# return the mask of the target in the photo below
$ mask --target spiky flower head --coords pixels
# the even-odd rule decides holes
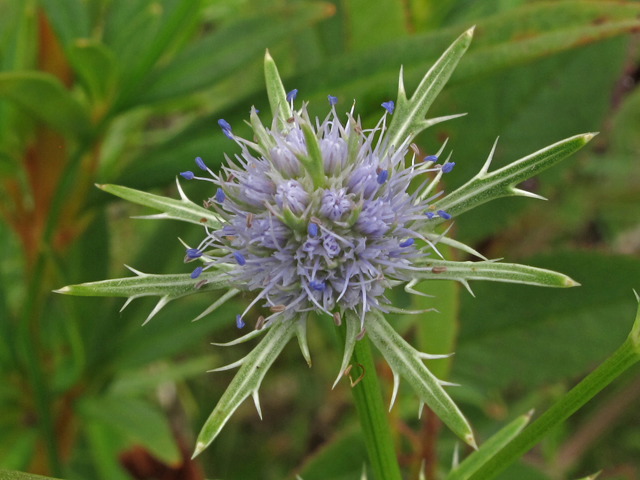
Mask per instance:
[[[197,437],[196,455],[212,442],[240,403],[252,395],[259,413],[258,389],[267,371],[292,336],[297,336],[303,355],[311,366],[305,328],[309,311],[332,320],[343,330],[345,349],[338,380],[347,371],[355,343],[366,335],[388,361],[394,376],[393,406],[401,376],[411,384],[422,404],[427,404],[460,438],[475,447],[471,426],[443,388],[450,384],[434,377],[422,360],[442,357],[416,351],[385,321],[385,312],[406,312],[391,305],[384,292],[400,284],[411,294],[416,283],[431,279],[452,279],[469,287],[469,280],[485,280],[567,288],[578,284],[563,274],[526,266],[489,261],[469,247],[435,230],[440,224],[494,198],[510,196],[540,197],[515,187],[519,183],[562,160],[588,142],[594,134],[577,135],[540,150],[505,167],[488,172],[496,144],[479,173],[468,182],[446,196],[436,188],[442,176],[450,172],[455,164],[441,158],[445,145],[436,153],[422,157],[413,142],[416,135],[430,126],[457,116],[425,119],[428,110],[471,42],[472,28],[457,39],[427,73],[412,96],[407,99],[401,72],[397,100],[381,103],[381,119],[372,129],[364,129],[353,108],[343,116],[336,111],[337,97],[328,96],[329,111],[324,121],[310,119],[305,104],[296,104],[297,89],[286,93],[273,59],[266,53],[265,74],[272,119],[265,128],[253,107],[249,117],[255,138],[248,140],[235,135],[232,125],[222,118],[218,123],[224,135],[240,146],[240,154],[228,158],[221,171],[213,172],[199,156],[195,161],[203,176],[187,171],[180,173],[185,180],[201,179],[213,184],[204,209],[188,199],[177,182],[180,201],[113,185],[100,185],[105,191],[163,212],[146,218],[177,219],[204,226],[206,234],[199,246],[186,246],[185,262],[200,262],[190,275],[152,275],[133,270],[135,277],[63,287],[58,293],[128,297],[125,307],[132,299],[153,295],[161,297],[145,323],[171,300],[187,295],[227,289],[198,319],[211,312],[241,291],[255,292],[255,299],[235,320],[237,328],[245,327],[246,314],[252,306],[266,306],[269,312],[255,320],[255,330],[225,345],[232,345],[265,335],[258,345],[245,357],[219,370],[241,367]],[[457,262],[442,259],[437,249],[438,242],[480,257],[482,262]]]
[[[332,97],[328,114],[322,123],[310,121],[305,105],[295,111],[295,90],[286,96],[291,114],[280,129],[277,114],[268,128],[263,127],[254,108],[251,112],[251,122],[256,130],[257,144],[234,135],[229,124],[221,119],[220,126],[240,147],[241,153],[230,159],[218,174],[209,171],[199,157],[196,163],[209,174],[215,193],[206,203],[224,219],[221,228],[210,230],[197,248],[187,249],[187,257],[204,262],[194,272],[194,276],[220,264],[234,264],[229,276],[234,287],[257,292],[256,297],[240,316],[237,323],[255,303],[261,302],[272,311],[263,324],[268,326],[280,317],[287,320],[310,311],[331,316],[349,311],[356,313],[363,329],[365,315],[372,310],[388,312],[385,291],[396,284],[409,282],[417,271],[432,271],[434,267],[416,266],[416,261],[431,254],[434,245],[420,233],[430,223],[449,216],[429,203],[440,195],[424,198],[424,187],[410,192],[412,181],[420,178],[424,186],[431,182],[427,172],[449,172],[451,163],[437,164],[437,156],[420,157],[410,147],[408,138],[399,145],[390,145],[385,135],[393,102],[385,102],[382,116],[375,128],[366,131],[354,116],[354,106],[341,122]],[[183,177],[196,178],[189,172],[183,172]]]

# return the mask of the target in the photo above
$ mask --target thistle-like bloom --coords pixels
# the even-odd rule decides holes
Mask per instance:
[[[146,321],[150,320],[167,302],[185,295],[228,289],[198,319],[209,313],[241,291],[255,292],[254,300],[234,319],[238,329],[243,329],[251,307],[264,308],[264,314],[255,320],[255,330],[225,345],[233,345],[265,334],[263,340],[244,358],[219,370],[241,367],[201,431],[196,448],[196,455],[212,442],[239,404],[252,395],[259,413],[258,389],[267,371],[289,340],[297,335],[304,358],[311,364],[306,338],[306,321],[310,312],[345,329],[345,350],[338,380],[348,368],[355,342],[366,336],[378,347],[394,373],[393,405],[401,377],[406,379],[424,402],[460,437],[475,447],[471,426],[442,387],[450,384],[433,377],[422,360],[441,357],[416,351],[385,321],[384,312],[404,312],[390,304],[384,292],[399,284],[412,294],[417,283],[434,278],[457,280],[469,288],[469,280],[487,280],[566,288],[578,284],[563,274],[531,267],[489,261],[469,247],[445,236],[447,232],[435,232],[439,225],[483,203],[502,196],[539,196],[516,188],[517,184],[562,160],[588,142],[594,134],[578,135],[557,143],[490,173],[489,169],[495,146],[477,176],[447,196],[437,188],[440,178],[451,171],[456,163],[441,158],[445,144],[434,154],[422,158],[412,140],[423,129],[459,115],[426,120],[425,115],[471,41],[473,29],[460,36],[427,73],[411,98],[406,96],[401,73],[397,100],[381,103],[381,119],[373,129],[364,129],[353,108],[345,115],[337,114],[337,97],[328,96],[329,112],[323,122],[310,120],[305,105],[295,109],[296,89],[286,94],[275,64],[267,52],[264,71],[273,118],[265,128],[254,108],[249,115],[254,135],[252,142],[236,135],[231,124],[221,118],[218,122],[223,134],[238,145],[241,153],[227,160],[220,172],[213,172],[199,156],[195,165],[206,174],[201,177],[188,170],[179,174],[186,180],[202,179],[214,184],[204,209],[189,200],[178,185],[180,201],[112,185],[101,186],[105,191],[163,212],[149,217],[175,219],[204,226],[206,234],[199,246],[186,246],[185,262],[199,262],[190,275],[151,275],[133,270],[136,277],[64,287],[59,293],[129,297],[125,306],[134,298],[156,294],[161,299]],[[438,242],[482,258],[479,262],[457,262],[444,260],[437,249]]]

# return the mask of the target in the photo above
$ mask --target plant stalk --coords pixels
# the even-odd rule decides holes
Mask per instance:
[[[640,354],[631,335],[615,352],[596,369],[526,429],[472,475],[469,480],[487,480],[492,479],[534,446],[554,427],[564,421],[628,368],[640,360]]]
[[[387,420],[387,413],[384,405],[372,355],[369,340],[365,337],[361,340],[357,341],[353,352],[352,361],[353,366],[351,375],[354,379],[364,371],[362,378],[352,389],[358,415],[375,480],[403,480],[400,471],[389,426]],[[342,327],[338,329],[344,345],[346,335],[346,328]]]

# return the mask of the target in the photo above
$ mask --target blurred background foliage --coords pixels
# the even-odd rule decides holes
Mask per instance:
[[[455,223],[455,238],[470,243],[487,256],[560,270],[583,284],[579,289],[552,291],[512,285],[473,285],[476,298],[451,283],[432,282],[423,288],[437,297],[414,302],[441,310],[439,315],[395,318],[395,326],[420,349],[435,353],[457,351],[454,361],[431,361],[434,372],[464,385],[451,391],[482,440],[531,407],[542,411],[613,351],[627,335],[635,308],[632,290],[640,278],[640,55],[640,2],[487,0],[333,0],[0,0],[0,467],[73,479],[230,479],[259,479],[356,480],[367,458],[346,380],[330,390],[341,357],[332,325],[324,319],[309,326],[314,366],[310,371],[294,345],[286,349],[262,387],[264,422],[244,403],[212,447],[194,462],[189,459],[195,436],[234,373],[205,374],[207,370],[239,358],[248,345],[225,350],[208,344],[236,336],[232,318],[247,298],[241,298],[196,323],[189,322],[213,301],[208,293],[171,303],[142,329],[140,325],[153,303],[140,299],[121,314],[119,300],[54,297],[52,288],[125,275],[124,263],[150,273],[187,273],[178,236],[194,244],[203,233],[196,226],[129,219],[146,211],[99,192],[93,183],[115,183],[175,196],[175,173],[189,168],[198,154],[213,168],[237,148],[216,127],[217,118],[226,118],[240,135],[252,104],[267,113],[261,58],[269,47],[289,88],[297,88],[313,114],[325,115],[327,94],[338,96],[338,107],[347,110],[354,99],[366,124],[381,114],[380,102],[395,98],[398,70],[402,63],[409,92],[448,44],[470,25],[478,25],[473,43],[430,115],[469,112],[469,116],[428,129],[416,142],[424,154],[432,153],[449,137],[457,168],[447,176],[447,189],[456,188],[479,170],[497,135],[501,135],[493,164],[500,166],[563,138],[588,131],[602,132],[585,150],[522,186],[550,199],[548,203],[518,198],[489,203]],[[531,480],[575,478],[605,468],[602,478],[636,479],[640,468],[640,369],[634,368],[500,478]],[[418,399],[405,388],[389,417],[406,477],[415,479],[424,458],[428,479],[440,478],[450,464],[456,439],[427,411],[417,420]],[[392,374],[382,362],[378,370],[387,398],[391,397]],[[193,199],[209,196],[201,185],[184,185]],[[393,299],[401,306],[410,301],[399,291]]]

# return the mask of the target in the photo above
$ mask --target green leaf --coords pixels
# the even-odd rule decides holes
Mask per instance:
[[[291,108],[289,104],[286,100],[286,92],[281,79],[275,62],[267,50],[264,60],[264,68],[266,88],[272,115],[274,118],[278,115],[278,127],[280,131],[284,131],[288,130],[286,120],[292,116]]]
[[[430,268],[435,270],[417,273],[416,277],[419,281],[430,280],[455,280],[463,284],[468,288],[468,280],[480,280],[511,283],[517,283],[530,285],[562,288],[578,286],[579,284],[566,275],[549,270],[522,265],[502,263],[492,261],[462,262],[429,259],[420,261],[416,264],[424,268]]]
[[[90,132],[91,124],[87,113],[80,103],[73,98],[56,77],[47,73],[27,71],[23,72],[0,72],[0,98],[8,100],[25,110],[36,119],[45,123],[51,128],[64,134],[84,137]]]
[[[410,141],[425,128],[451,117],[444,117],[440,119],[424,120],[429,108],[444,87],[458,63],[470,45],[473,34],[473,28],[463,33],[442,55],[435,63],[423,78],[411,98],[407,99],[401,69],[397,101],[391,123],[385,137],[387,144],[387,149],[393,146],[397,148]]]
[[[12,471],[3,469],[0,469],[0,480],[57,480],[52,477],[46,477],[38,475],[30,474],[16,471]]]
[[[180,381],[193,376],[199,376],[212,366],[218,357],[211,355],[206,355],[177,363],[169,362],[154,366],[153,372],[146,368],[135,371],[126,371],[118,374],[110,386],[109,391],[110,395],[116,396],[121,395],[133,395],[148,392],[162,383]],[[187,325],[182,328],[189,328],[191,325]]]
[[[596,473],[588,476],[581,479],[579,480],[596,480],[599,475],[600,475],[601,471],[600,471]]]
[[[176,178],[176,182],[181,199],[179,200],[152,194],[122,186],[114,185],[98,185],[99,188],[107,192],[134,203],[150,207],[163,212],[163,213],[138,218],[155,219],[170,219],[179,220],[215,229],[219,229],[222,224],[221,219],[213,212],[197,205],[188,199],[182,190],[178,181]]]
[[[453,432],[467,443],[475,448],[475,441],[471,427],[461,412],[442,387],[448,383],[435,378],[423,363],[423,358],[434,358],[429,355],[417,351],[402,338],[389,324],[381,313],[372,311],[365,318],[365,325],[368,337],[380,351],[393,371],[394,379],[394,393],[392,399],[392,405],[399,386],[400,377],[404,377],[416,392],[422,402],[428,405],[434,412]]]
[[[131,478],[123,468],[118,460],[119,453],[126,448],[127,443],[120,433],[103,422],[94,420],[85,421],[83,425],[87,440],[89,451],[94,468],[100,480],[129,480]]]
[[[463,461],[449,473],[446,480],[466,480],[478,469],[499,451],[522,431],[529,422],[533,412],[529,412],[528,414],[522,415],[517,418],[504,427],[481,445],[477,451],[473,452]]]
[[[582,287],[568,290],[536,289],[521,285],[477,283],[474,288],[477,299],[464,294],[461,298],[461,326],[453,369],[453,377],[464,383],[478,384],[485,388],[503,388],[516,385],[528,389],[582,375],[602,360],[624,340],[629,330],[629,318],[636,312],[636,303],[632,291],[640,277],[640,260],[624,256],[613,256],[589,252],[565,252],[528,259],[527,262],[540,267],[555,267],[581,281]]]
[[[52,25],[61,44],[66,47],[72,43],[74,39],[81,38],[87,38],[90,34],[90,29],[89,18],[86,6],[86,2],[79,0],[37,0],[45,12],[49,21]]]
[[[123,310],[133,299],[149,296],[161,296],[160,300],[145,320],[143,325],[150,321],[165,305],[171,301],[184,296],[230,287],[230,278],[224,274],[233,267],[221,264],[214,269],[204,272],[196,279],[192,279],[190,274],[160,275],[147,274],[131,269],[137,276],[125,278],[107,280],[67,286],[54,291],[56,293],[79,296],[128,297],[127,301],[122,308]],[[194,287],[199,284],[198,288]]]
[[[347,37],[350,50],[363,50],[407,35],[407,30],[405,26],[405,3],[401,0],[378,0],[373,9],[367,0],[351,0],[343,4],[344,12],[343,16],[346,20]]]
[[[223,368],[225,369],[240,365],[240,369],[222,396],[200,432],[198,436],[194,457],[200,454],[217,436],[232,414],[248,396],[252,395],[259,414],[261,415],[258,397],[258,390],[265,375],[284,347],[295,334],[297,323],[290,319],[278,323],[270,328],[266,335],[261,341],[247,356],[231,365]]]
[[[96,102],[108,100],[112,97],[117,86],[118,78],[118,68],[116,59],[112,51],[103,44],[94,40],[82,38],[75,41],[67,50],[67,57],[85,88],[91,98]]]
[[[153,406],[143,401],[126,397],[103,397],[99,398],[84,398],[78,405],[77,410],[86,421],[98,421],[116,430],[131,442],[142,445],[159,460],[170,465],[178,465],[181,460],[181,454],[176,444],[167,421],[163,414]]]
[[[537,198],[542,198],[535,194],[514,187],[519,183],[554,165],[581,148],[593,138],[595,134],[589,133],[568,138],[514,162],[491,173],[488,172],[495,150],[495,145],[481,170],[473,179],[433,204],[435,210],[442,210],[454,217],[488,201],[507,196],[521,196]],[[446,220],[437,216],[428,226],[432,228]]]
[[[135,100],[138,104],[164,100],[177,96],[189,94],[201,89],[209,87],[261,56],[266,46],[273,45],[307,27],[311,24],[326,17],[330,10],[326,4],[316,2],[288,6],[285,12],[277,11],[232,23],[192,44],[182,51],[167,65],[156,69],[149,75],[143,93]]]

